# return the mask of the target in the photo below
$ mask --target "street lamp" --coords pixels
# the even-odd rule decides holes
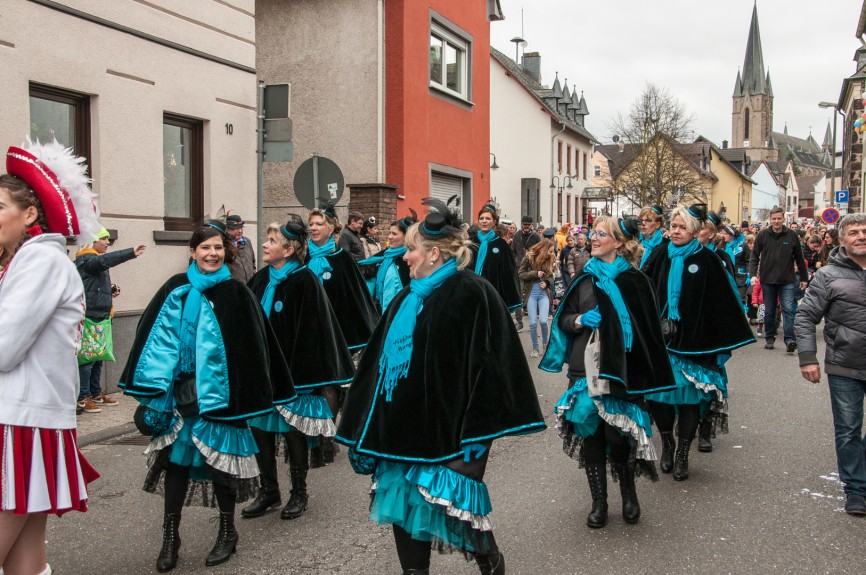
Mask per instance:
[[[495,170],[499,168],[498,164],[496,162],[496,157],[494,153],[490,153],[490,157],[491,155],[493,157],[493,161],[490,167],[491,170]]]

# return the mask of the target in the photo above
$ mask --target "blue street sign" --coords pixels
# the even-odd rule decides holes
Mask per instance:
[[[835,203],[849,203],[849,190],[844,189],[835,191]]]

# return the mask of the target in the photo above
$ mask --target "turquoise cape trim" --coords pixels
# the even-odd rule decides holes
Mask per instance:
[[[492,229],[485,233],[479,233],[477,236],[480,242],[476,259],[476,262],[474,270],[476,274],[481,275],[488,250],[489,244],[492,241],[497,237],[495,230]]]
[[[275,407],[267,413],[248,420],[248,426],[272,433],[287,433],[293,431],[293,429],[278,412]]]
[[[558,373],[562,371],[562,367],[568,360],[568,352],[571,346],[572,336],[563,332],[559,326],[559,318],[564,306],[560,305],[555,313],[552,321],[549,341],[547,349],[538,366],[541,370],[553,373]],[[565,302],[573,289],[577,286],[582,279],[590,274],[583,273],[572,281],[561,301]]]
[[[664,238],[662,230],[659,229],[649,238],[640,237],[640,243],[645,248],[639,266],[641,269],[654,251],[653,250],[661,244]]]

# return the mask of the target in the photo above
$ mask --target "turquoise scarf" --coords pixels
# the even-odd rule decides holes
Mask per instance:
[[[312,240],[308,240],[308,251],[310,259],[308,263],[309,268],[321,281],[325,281],[323,277],[324,273],[332,271],[332,267],[328,261],[327,256],[333,254],[336,246],[334,239],[332,235],[324,245],[320,247],[315,244]]]
[[[202,307],[207,301],[203,296],[203,292],[218,284],[231,279],[230,269],[224,264],[216,272],[209,274],[202,274],[194,261],[188,268],[187,277],[192,287],[188,293],[187,298],[183,306],[181,321],[180,340],[180,358],[179,367],[181,373],[191,373],[195,372],[196,339],[199,317]]]
[[[269,265],[269,281],[261,301],[261,305],[265,315],[269,318],[273,307],[273,303],[276,287],[280,284],[290,275],[302,267],[297,260],[287,261],[281,270]]]
[[[382,263],[377,272],[375,292],[377,297],[382,305],[383,311],[385,307],[382,297],[384,294],[384,287],[386,276],[390,267],[396,265],[395,262],[396,259],[403,256],[407,251],[407,246],[403,246],[396,248],[389,248],[384,251]]]
[[[617,257],[610,265],[595,257],[591,258],[583,268],[586,272],[592,275],[598,285],[610,299],[618,316],[624,339],[624,345],[627,352],[632,349],[633,333],[630,317],[620,291],[615,281],[619,274],[631,268],[630,264],[621,256]]]
[[[425,299],[446,280],[458,272],[456,258],[451,258],[429,276],[422,279],[413,279],[410,283],[410,291],[402,301],[394,316],[385,338],[382,354],[379,361],[379,377],[378,384],[384,387],[387,402],[391,401],[393,392],[399,379],[404,377],[408,374],[413,348],[413,334],[417,318]]]
[[[647,239],[642,236],[640,238],[640,243],[644,248],[644,252],[641,259],[639,267],[642,268],[655,248],[659,246],[662,242],[664,237],[661,229],[657,229],[651,237]]]
[[[486,258],[489,245],[497,236],[494,229],[493,231],[492,229],[485,233],[479,233],[477,237],[481,243],[479,247],[475,267],[475,273],[481,275],[484,263]]]
[[[742,251],[742,244],[746,241],[746,237],[742,235],[735,237],[732,242],[725,244],[725,252],[728,253],[731,258],[732,262],[736,265],[736,255]]]
[[[667,317],[672,320],[680,320],[678,306],[681,293],[682,283],[682,278],[684,271],[684,259],[699,251],[702,247],[696,238],[682,246],[677,246],[672,242],[668,242],[668,255],[671,261],[667,283],[668,299],[667,305],[668,309]]]

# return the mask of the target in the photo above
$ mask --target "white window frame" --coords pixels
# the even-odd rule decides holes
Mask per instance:
[[[459,30],[440,21],[435,18],[431,18],[428,46],[428,82],[430,88],[466,102],[471,102],[471,88],[470,84],[472,63],[471,54],[471,39],[461,34]],[[457,62],[459,70],[457,81],[459,90],[453,90],[447,86],[447,66],[445,62],[445,51],[447,46],[453,47],[457,54]],[[432,52],[430,48],[433,44],[434,39],[442,43],[440,75],[438,82],[431,77]]]

